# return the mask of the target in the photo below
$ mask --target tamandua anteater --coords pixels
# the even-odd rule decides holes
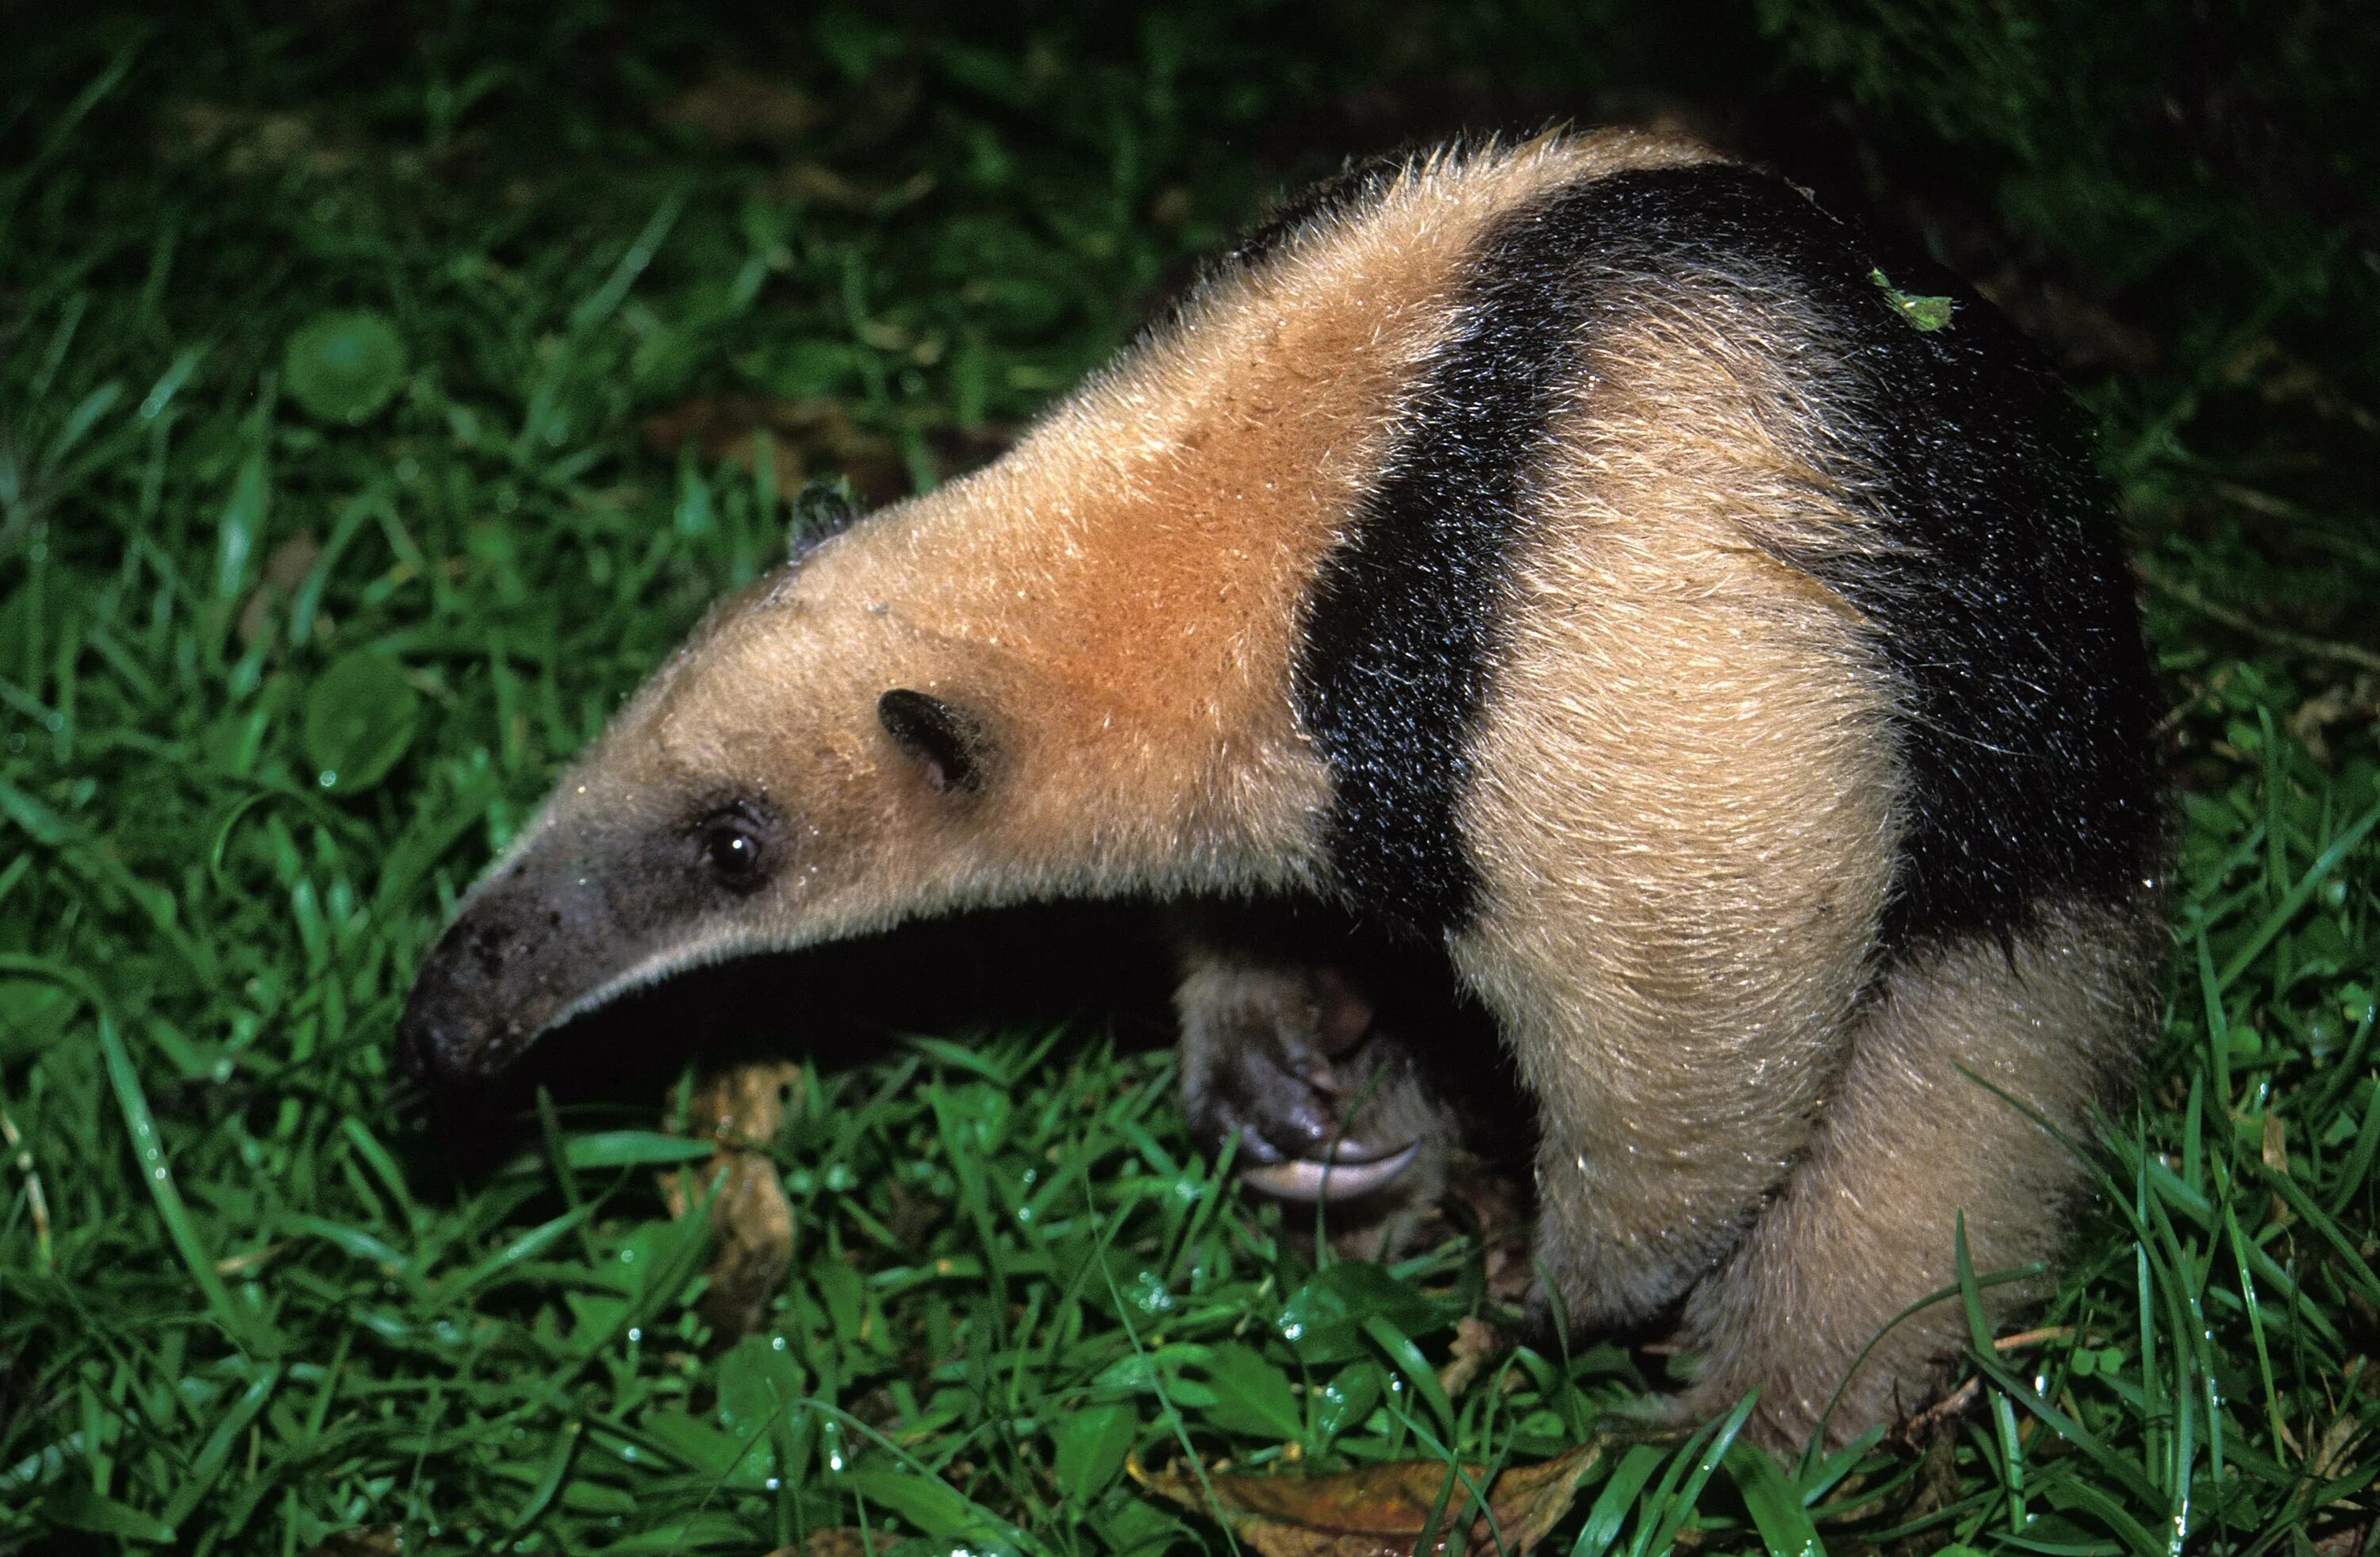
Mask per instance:
[[[1498,1026],[1539,1113],[1537,1261],[1572,1325],[1634,1327],[1672,1315],[1701,1366],[1680,1412],[1761,1394],[1755,1431],[1783,1445],[1826,1420],[1835,1441],[1921,1403],[1965,1321],[1944,1302],[1876,1337],[1904,1307],[1953,1282],[1957,1219],[1983,1270],[2047,1260],[2087,1173],[2042,1125],[2084,1136],[2091,1108],[2122,1096],[2152,1021],[2164,826],[2151,734],[2158,706],[2124,568],[2048,371],[1990,308],[1913,266],[1883,269],[1857,237],[1790,185],[1677,139],[1618,131],[1437,151],[1350,175],[1289,209],[1225,261],[1185,305],[987,468],[865,519],[718,608],[573,768],[419,971],[402,1035],[433,1075],[458,1087],[489,1078],[564,1018],[695,962],[859,935],[924,913],[1053,898],[1316,902],[1441,951]],[[1180,993],[1190,1116],[1279,1190],[1370,1192],[1414,1164],[1442,1116],[1398,1055],[1353,1063],[1370,1019],[1363,990],[1208,911],[1192,937]]]

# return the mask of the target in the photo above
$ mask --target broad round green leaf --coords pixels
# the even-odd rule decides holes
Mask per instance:
[[[1061,1489],[1082,1504],[1093,1503],[1111,1485],[1123,1468],[1139,1428],[1138,1411],[1127,1401],[1088,1406],[1065,1415],[1056,1431],[1053,1474]]]
[[[0,978],[0,1067],[39,1056],[64,1034],[80,1002],[69,990],[49,980]]]
[[[285,379],[289,394],[310,414],[322,420],[352,426],[365,422],[383,409],[399,389],[407,366],[407,350],[386,317],[371,311],[344,311],[318,315],[291,335],[285,357]]]
[[[360,650],[335,660],[313,682],[306,696],[302,735],[304,752],[322,789],[342,793],[360,791],[380,783],[404,754],[417,734],[420,703],[396,658],[382,654]]]
[[[1208,1419],[1227,1431],[1274,1441],[1298,1440],[1305,1431],[1304,1415],[1286,1375],[1253,1347],[1229,1342],[1214,1347],[1206,1370],[1217,1402],[1205,1412]]]

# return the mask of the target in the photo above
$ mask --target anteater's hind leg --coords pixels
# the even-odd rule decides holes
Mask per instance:
[[[1410,1050],[1383,1026],[1368,982],[1351,956],[1331,956],[1330,937],[1275,914],[1198,910],[1178,912],[1173,926],[1182,975],[1177,990],[1184,1106],[1195,1135],[1212,1153],[1235,1139],[1243,1178],[1283,1200],[1332,1201],[1333,1226],[1388,1226],[1391,1235],[1437,1201],[1457,1132],[1453,1111],[1439,1099]]]
[[[1924,955],[1892,974],[1860,1020],[1852,1061],[1811,1147],[1725,1267],[1690,1297],[1683,1336],[1702,1356],[1702,1373],[1680,1408],[1697,1416],[1722,1409],[1755,1387],[1761,1395],[1751,1430],[1775,1448],[1799,1446],[1842,1389],[1826,1425],[1830,1445],[1925,1405],[1941,1384],[1941,1366],[1968,1333],[1958,1300],[1937,1302],[1876,1337],[1902,1310],[1955,1282],[1955,1228],[1960,1216],[1979,1274],[2045,1261],[2056,1255],[2088,1166],[1997,1091],[2023,1103],[2075,1142],[2089,1141],[2091,1105],[2113,1100],[2136,1063],[2154,1015],[2140,939],[2157,931],[2147,916],[2083,911],[2053,916],[2010,947],[1976,942]],[[2043,1290],[2038,1282],[1987,1287],[1984,1302],[1996,1322]]]

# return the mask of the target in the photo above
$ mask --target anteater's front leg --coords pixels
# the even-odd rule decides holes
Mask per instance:
[[[1273,915],[1186,911],[1175,919],[1181,978],[1177,990],[1184,1106],[1194,1133],[1210,1152],[1234,1141],[1244,1181],[1281,1200],[1333,1202],[1335,1221],[1396,1218],[1435,1203],[1456,1134],[1453,1111],[1436,1096],[1410,1049],[1389,1030],[1352,958],[1337,959]]]

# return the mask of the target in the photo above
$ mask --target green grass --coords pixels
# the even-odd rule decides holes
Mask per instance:
[[[1584,1553],[1714,1550],[2333,1552],[2372,1519],[2380,1297],[2370,1170],[2380,1147],[2380,764],[2373,735],[2380,312],[2360,94],[2372,23],[2274,6],[2195,68],[2198,21],[1767,4],[1758,20],[1517,6],[1358,16],[1220,0],[1124,29],[920,9],[900,29],[854,11],[613,17],[602,6],[265,11],[206,4],[154,23],[82,13],[7,51],[0,127],[0,1551],[139,1544],[303,1552],[358,1527],[448,1549],[758,1551],[820,1527],[866,1524],[954,1547],[1094,1552],[1227,1544],[1218,1527],[1138,1489],[1123,1457],[1346,1467],[1431,1455],[1523,1463],[1581,1442],[1645,1381],[1621,1350],[1518,1351],[1451,1399],[1436,1383],[1461,1315],[1495,1313],[1473,1248],[1316,1270],[1192,1152],[1172,1104],[1171,1060],[1075,1030],[894,1046],[891,1059],[822,1071],[774,1148],[797,1214],[796,1261],[769,1334],[715,1347],[690,1307],[706,1257],[698,1223],[666,1219],[652,1167],[687,1154],[650,1106],[562,1103],[558,1133],[492,1173],[459,1173],[394,1099],[390,1038],[407,974],[475,871],[706,600],[781,556],[799,481],[844,470],[881,496],[940,478],[1101,359],[1167,288],[1400,80],[1452,76],[1548,115],[1667,97],[1809,105],[1859,187],[2005,293],[2072,367],[2142,540],[2184,794],[2170,1011],[2139,1106],[2091,1146],[2107,1177],[2036,1345],[1976,1353],[1977,1410],[1922,1453],[1876,1446],[1782,1473],[1709,1431],[1605,1454],[1554,1541]],[[728,391],[809,402],[752,469],[640,433],[649,416]],[[782,141],[730,145],[655,110],[722,68],[760,71],[804,94]]]

